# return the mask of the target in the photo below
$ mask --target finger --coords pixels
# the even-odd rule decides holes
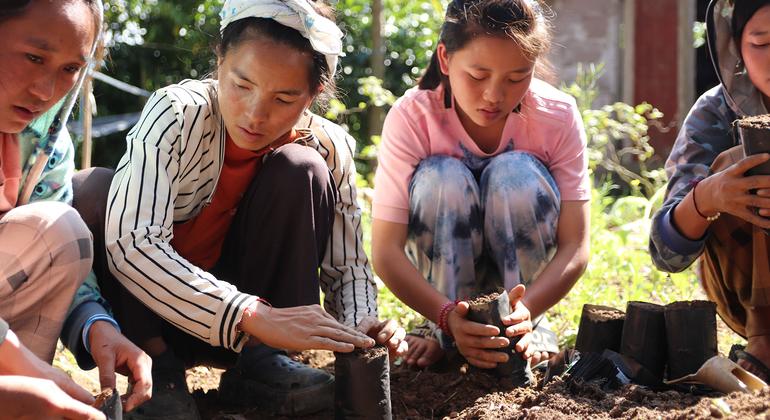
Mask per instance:
[[[103,348],[98,350],[98,355],[93,355],[98,368],[100,385],[102,390],[109,389],[114,389],[116,385],[115,372],[115,356],[113,348]]]
[[[327,337],[336,341],[349,343],[360,348],[367,348],[372,347],[375,343],[374,339],[365,335],[347,328],[318,327],[315,332],[310,333],[313,335]]]
[[[403,328],[398,327],[392,336],[391,339],[396,339],[400,341],[403,341],[406,337],[406,332],[404,328]]]
[[[491,369],[496,367],[498,365],[495,363],[489,362],[471,357],[466,357],[466,360],[472,365],[479,368],[484,369]]]
[[[315,336],[311,337],[309,341],[312,349],[327,350],[335,352],[348,353],[353,351],[357,347],[352,344],[348,342],[343,342],[337,341],[327,337]]]
[[[456,313],[458,315],[462,318],[466,318],[467,314],[469,310],[469,306],[468,302],[464,301],[460,301],[455,307],[455,308],[452,312]]]
[[[412,345],[414,346],[410,345],[409,349],[410,349],[407,355],[407,364],[412,365],[416,363],[418,359],[422,357],[425,352],[427,348],[426,344],[423,342],[419,342]]]
[[[742,209],[736,212],[736,216],[741,218],[747,222],[756,226],[767,229],[770,228],[770,219],[759,216],[755,214],[753,210],[747,209]]]
[[[488,337],[469,336],[467,337],[463,337],[462,345],[466,347],[471,347],[483,349],[498,349],[506,347],[510,344],[509,338],[496,336]]]
[[[533,328],[532,322],[527,320],[511,326],[506,328],[506,335],[509,337],[514,337],[522,335],[531,332]]]
[[[152,361],[143,351],[133,357],[129,358],[127,363],[131,372],[132,385],[131,392],[126,401],[125,411],[130,411],[147,401],[152,397],[152,380],[151,369]]]
[[[534,349],[530,349],[533,338],[534,338],[532,334],[524,334],[515,345],[514,348],[517,352],[525,354],[527,358],[531,357],[534,353]]]
[[[500,334],[500,331],[498,327],[491,325],[487,325],[463,319],[459,325],[460,334],[454,334],[457,335],[466,335],[483,336],[487,337],[492,336],[496,336]]]
[[[737,184],[745,190],[753,190],[766,189],[770,188],[770,175],[755,175],[749,176],[742,177],[737,180]]]
[[[70,419],[106,420],[106,416],[102,412],[95,408],[74,399],[65,397],[61,399],[60,403],[57,408],[60,415],[58,417]]]
[[[337,321],[332,318],[333,325],[326,325],[332,327],[332,329],[345,333],[348,339],[344,340],[350,342],[357,347],[363,348],[367,348],[371,347],[375,345],[375,340],[358,330],[354,327],[348,326]]]
[[[509,315],[501,319],[504,325],[511,325],[525,321],[530,320],[531,315],[529,311],[520,301],[514,308],[513,312]]]
[[[386,342],[391,339],[399,328],[398,323],[394,320],[390,319],[378,325],[379,329],[376,339],[378,343],[382,344]]]
[[[372,334],[376,334],[380,329],[383,322],[380,322],[376,317],[367,316],[363,318],[355,329],[358,331],[368,335]]]
[[[730,167],[726,170],[731,172],[732,174],[743,175],[746,171],[767,161],[770,159],[770,154],[764,153],[748,156]]]
[[[408,343],[405,341],[401,341],[399,344],[398,348],[396,349],[395,354],[397,356],[403,356],[407,354],[410,347]]]
[[[390,350],[395,352],[401,345],[404,341],[405,340],[401,339],[394,335],[387,343],[387,346]]]
[[[533,354],[529,357],[528,358],[530,361],[530,366],[534,366],[538,365],[541,361],[541,352],[533,352]]]
[[[509,295],[509,300],[512,308],[524,297],[526,288],[523,284],[519,284],[510,290]]]
[[[74,399],[86,404],[92,404],[94,401],[94,397],[87,391],[62,372],[58,372],[58,377],[54,381],[64,392]]]
[[[747,194],[737,200],[736,201],[746,206],[747,207],[751,207],[763,209],[770,209],[770,198],[766,198],[753,194]]]

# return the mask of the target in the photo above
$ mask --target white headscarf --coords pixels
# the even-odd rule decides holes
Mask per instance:
[[[219,30],[223,33],[227,25],[238,20],[251,17],[272,19],[283,25],[299,31],[301,35],[309,40],[313,49],[325,56],[331,75],[335,74],[339,56],[343,55],[342,50],[342,40],[343,34],[334,22],[317,13],[307,0],[226,0],[220,15],[221,21]]]

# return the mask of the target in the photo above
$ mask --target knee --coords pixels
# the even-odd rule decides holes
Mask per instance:
[[[327,164],[318,152],[310,147],[297,144],[287,144],[279,148],[271,154],[268,161],[270,166],[276,170],[278,177],[293,188],[301,188],[305,185],[309,185],[315,188],[325,188],[331,180],[330,170]]]
[[[42,243],[47,249],[48,253],[55,264],[60,260],[66,263],[77,263],[81,269],[84,278],[90,268],[93,260],[93,244],[90,231],[76,210],[66,204],[58,202],[37,202],[16,209],[25,211],[23,217],[24,223],[35,230]]]
[[[514,192],[525,194],[543,189],[542,187],[558,195],[558,190],[554,179],[543,163],[535,156],[526,152],[507,152],[493,158],[482,174],[481,180],[482,188],[487,189],[501,190],[505,195]]]
[[[469,169],[459,160],[448,156],[434,155],[421,161],[414,173],[410,188],[410,195],[412,199],[437,205],[441,202],[440,206],[467,203],[474,193],[476,182]]]

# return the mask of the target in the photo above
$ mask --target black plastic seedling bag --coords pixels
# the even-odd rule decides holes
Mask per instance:
[[[694,373],[709,359],[718,354],[717,345],[716,320],[716,305],[709,301],[684,301],[671,303],[665,307],[665,321],[668,344],[667,348],[668,364],[667,379],[676,379]]]
[[[335,420],[352,419],[392,419],[390,392],[390,381],[389,358],[387,348],[382,346],[376,346],[370,349],[357,349],[350,353],[335,353]]]
[[[500,331],[500,336],[505,336],[505,332],[506,326],[502,322],[502,318],[511,314],[511,309],[508,294],[504,292],[481,296],[469,301],[470,308],[466,319],[479,323],[497,326]],[[507,362],[498,364],[494,369],[490,369],[496,376],[508,378],[512,380],[514,386],[529,386],[533,381],[532,373],[528,367],[527,361],[522,358],[522,355],[515,351],[515,346],[521,337],[512,338],[509,346],[503,350],[507,353],[509,357]]]
[[[754,116],[745,118],[735,121],[734,126],[734,132],[742,146],[746,156],[763,153],[770,153],[770,115],[766,114],[764,115]],[[747,170],[746,175],[770,175],[770,162],[766,162]]]
[[[605,350],[619,352],[625,316],[624,312],[615,308],[598,305],[584,304],[582,311],[577,338],[575,344],[575,349],[581,353],[588,353],[592,352],[601,353]]]
[[[121,401],[119,392],[115,389],[107,389],[95,397],[94,407],[98,409],[105,414],[107,420],[122,420],[123,416],[122,402]]]
[[[633,358],[653,374],[657,378],[662,379],[666,363],[667,348],[666,341],[666,325],[663,306],[645,302],[631,301],[627,307],[621,342],[620,353]]]

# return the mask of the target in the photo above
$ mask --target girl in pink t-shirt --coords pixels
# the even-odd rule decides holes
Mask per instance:
[[[410,348],[406,363],[426,366],[438,360],[452,343],[472,365],[489,369],[509,359],[500,349],[519,338],[516,350],[536,364],[557,350],[555,335],[546,329],[542,315],[568,293],[586,267],[589,251],[588,247],[590,182],[587,173],[586,142],[582,122],[574,99],[535,77],[550,42],[550,29],[537,0],[456,0],[449,4],[436,51],[420,83],[399,99],[386,117],[375,185],[372,261],[383,282],[402,300],[430,320],[429,327],[407,338]],[[504,320],[506,337],[497,337],[499,328],[467,321],[468,298],[504,287],[510,295],[513,315]]]

